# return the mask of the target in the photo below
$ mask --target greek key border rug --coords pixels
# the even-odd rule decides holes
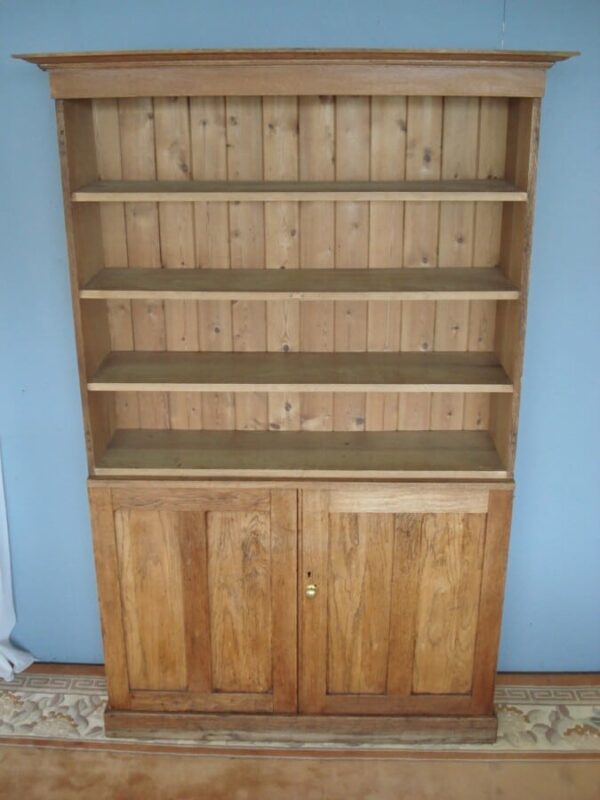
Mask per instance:
[[[219,735],[204,734],[187,740],[164,740],[149,742],[140,740],[107,738],[104,733],[103,714],[106,698],[106,685],[103,677],[33,673],[19,675],[10,683],[0,682],[0,744],[16,739],[57,744],[80,743],[115,746],[115,742],[149,746],[166,745],[175,750],[182,747],[250,747],[257,749],[285,749],[286,745],[280,741],[255,743],[248,737],[242,740],[239,734]],[[584,753],[600,755],[600,686],[547,686],[511,685],[497,687],[495,699],[499,722],[498,741],[492,745],[383,745],[382,750],[443,752],[452,751],[498,754],[571,754]],[[310,750],[336,750],[341,746],[333,744],[305,745]],[[367,745],[355,745],[350,749],[374,751],[379,747],[371,742]],[[304,746],[290,743],[289,749],[302,750]],[[348,744],[341,748],[348,751]]]

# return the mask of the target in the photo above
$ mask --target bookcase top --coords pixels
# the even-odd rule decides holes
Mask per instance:
[[[327,63],[350,64],[370,63],[383,64],[423,64],[524,65],[546,67],[579,54],[572,51],[461,50],[439,49],[345,49],[196,49],[66,52],[17,54],[12,56],[35,64],[44,69],[72,67],[98,67],[203,64]]]

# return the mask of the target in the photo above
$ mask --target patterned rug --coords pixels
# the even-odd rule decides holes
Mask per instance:
[[[496,744],[489,745],[383,745],[384,750],[430,751],[445,750],[516,754],[531,753],[600,753],[600,686],[542,686],[513,685],[499,687],[496,691],[496,705],[499,722],[499,734]],[[0,743],[15,739],[48,740],[55,742],[83,742],[102,746],[115,745],[115,740],[104,736],[103,713],[106,697],[105,679],[100,677],[31,673],[17,676],[11,684],[0,681]],[[238,734],[220,735],[207,734],[187,740],[154,741],[150,744],[168,744],[171,748],[195,746],[224,747],[251,745],[253,749],[286,747],[280,742],[241,742]],[[335,744],[309,744],[308,749],[337,749]],[[378,749],[372,743],[368,745],[354,745],[356,749]],[[289,746],[296,750],[303,748],[295,743]],[[123,743],[137,740],[118,739]]]

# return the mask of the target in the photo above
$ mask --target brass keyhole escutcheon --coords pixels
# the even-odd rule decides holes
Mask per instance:
[[[310,599],[314,598],[317,594],[317,586],[314,584],[308,584],[305,589],[305,593],[306,597]]]

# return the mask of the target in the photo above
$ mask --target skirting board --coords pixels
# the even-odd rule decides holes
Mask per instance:
[[[404,743],[434,744],[493,743],[497,735],[497,716],[426,717],[422,716],[382,717],[287,715],[218,714],[119,711],[107,708],[105,715],[106,736],[157,739],[190,739],[196,735],[209,733],[213,736],[220,733],[239,734],[241,740],[250,735],[253,742],[278,741],[307,744],[324,743],[348,745],[367,744],[371,741],[380,745]]]

